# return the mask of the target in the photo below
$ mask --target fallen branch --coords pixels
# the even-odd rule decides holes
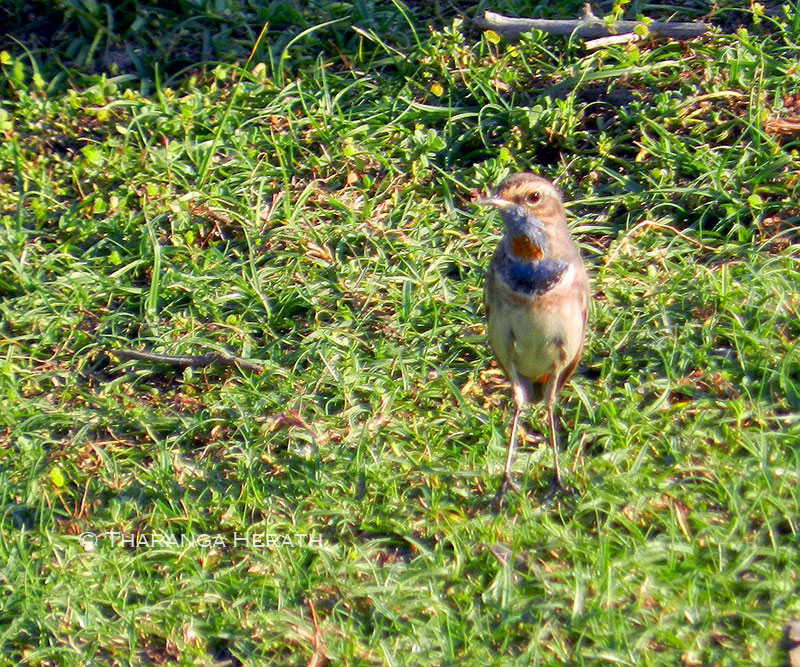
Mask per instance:
[[[258,373],[262,372],[262,367],[254,363],[235,356],[217,353],[210,353],[199,355],[165,355],[126,349],[111,350],[111,353],[123,359],[135,359],[184,368],[198,368],[207,367],[215,364],[229,367],[233,366]]]
[[[633,43],[634,42],[640,41],[644,38],[639,34],[631,32],[631,33],[616,34],[591,40],[585,42],[584,46],[586,50],[591,50],[617,44]]]
[[[509,39],[516,39],[525,33],[535,29],[552,35],[567,36],[573,35],[584,38],[593,39],[632,33],[640,26],[649,33],[680,39],[686,39],[702,35],[708,30],[708,24],[700,22],[664,22],[654,21],[647,23],[636,21],[625,20],[608,23],[596,17],[587,4],[584,8],[584,16],[576,20],[565,20],[510,18],[487,10],[483,17],[475,20],[482,30],[491,30]]]

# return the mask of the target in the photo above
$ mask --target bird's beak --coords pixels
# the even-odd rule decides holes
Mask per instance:
[[[477,202],[478,205],[491,206],[500,209],[504,209],[514,205],[512,201],[507,200],[497,196],[493,196],[486,198],[482,199]]]

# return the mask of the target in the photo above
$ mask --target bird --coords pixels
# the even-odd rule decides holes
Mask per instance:
[[[529,173],[515,173],[505,178],[491,196],[477,202],[497,209],[504,224],[504,233],[489,264],[484,284],[484,303],[490,347],[512,386],[515,406],[502,481],[495,497],[495,504],[499,506],[507,489],[519,492],[519,486],[513,481],[511,472],[521,411],[528,403],[543,403],[546,411],[553,458],[553,490],[567,491],[560,474],[554,412],[557,396],[578,364],[583,352],[590,296],[589,278],[582,258],[567,226],[564,205],[559,191],[548,179]]]

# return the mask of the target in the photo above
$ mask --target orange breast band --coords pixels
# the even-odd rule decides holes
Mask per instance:
[[[525,236],[517,236],[511,240],[511,251],[517,258],[525,260],[539,260],[542,256],[542,251]]]

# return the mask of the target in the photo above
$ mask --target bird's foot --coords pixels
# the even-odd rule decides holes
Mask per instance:
[[[574,489],[564,484],[559,475],[555,475],[552,480],[548,491],[543,500],[545,502],[549,501],[559,494],[570,495],[576,492]]]
[[[517,493],[521,492],[518,484],[512,480],[510,474],[504,474],[500,485],[492,503],[495,510],[498,511],[501,507],[504,494],[509,489]]]

